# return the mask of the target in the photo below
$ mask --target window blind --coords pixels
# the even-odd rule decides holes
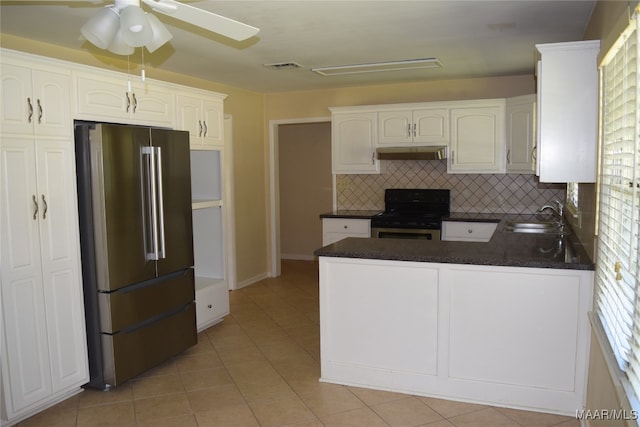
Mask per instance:
[[[638,22],[635,18],[627,29],[605,57],[601,70],[601,168],[599,177],[598,246],[596,269],[595,306],[620,367],[626,373],[636,395],[640,397],[640,271],[639,267],[640,221],[640,111],[639,39]]]

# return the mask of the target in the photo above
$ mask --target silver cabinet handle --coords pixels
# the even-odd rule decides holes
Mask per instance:
[[[203,136],[206,137],[208,132],[208,127],[207,129],[206,121],[203,120],[202,122],[204,129],[204,131]]]
[[[507,164],[511,164],[510,153],[510,148],[507,152],[506,158],[507,160]]]
[[[40,99],[37,99],[38,115],[38,124],[40,124],[42,123],[43,113],[43,107],[42,107]]]
[[[416,137],[417,135],[417,126],[414,122],[413,127],[413,136]]]
[[[454,164],[455,164],[455,152],[453,149],[451,152],[451,163]]]
[[[138,103],[136,98],[135,93],[132,93],[133,103],[133,113],[136,113]]]
[[[46,201],[45,196],[43,193],[41,196],[44,208],[42,219],[46,219],[46,217],[48,209],[48,205]]]
[[[410,122],[407,126],[407,136],[410,137],[411,135],[411,124]]]
[[[201,137],[203,134],[203,125],[201,120],[198,120],[199,130],[199,135],[197,136]]]
[[[34,205],[33,220],[36,220],[39,209],[38,203],[35,195],[32,195],[32,198]]]
[[[130,109],[131,101],[129,97],[129,93],[127,92],[125,92],[126,100],[126,112],[128,113]]]
[[[375,165],[375,152],[376,151],[372,152],[372,165]]]
[[[31,123],[34,111],[33,106],[31,100],[31,98],[27,98],[28,108],[28,123]]]
[[[537,146],[534,146],[532,149],[531,154],[531,158],[534,163],[537,159]]]

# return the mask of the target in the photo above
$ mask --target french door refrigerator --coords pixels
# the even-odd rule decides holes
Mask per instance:
[[[76,122],[75,137],[82,263],[89,353],[90,381],[86,386],[104,389],[115,386],[165,361],[196,343],[195,303],[189,143],[188,132],[146,127],[98,123]]]

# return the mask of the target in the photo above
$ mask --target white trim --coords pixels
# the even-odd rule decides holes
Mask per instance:
[[[270,197],[270,247],[271,251],[270,270],[269,277],[277,277],[281,275],[280,235],[279,191],[279,163],[277,155],[278,153],[278,126],[288,124],[315,123],[323,123],[331,121],[331,116],[317,117],[294,119],[269,120],[269,149],[270,165],[269,169]],[[333,192],[335,201],[335,175],[334,179]]]
[[[285,253],[281,254],[281,260],[296,260],[309,261],[313,261],[318,260],[316,259],[318,258],[313,255],[299,254],[283,254]]]
[[[225,114],[224,119],[224,147],[225,145],[224,191],[226,207],[226,225],[225,229],[226,235],[226,276],[229,289],[232,290],[237,289],[236,240],[235,229],[234,192],[233,157],[233,117],[229,114]]]
[[[250,278],[237,283],[236,286],[235,290],[238,290],[258,282],[265,279],[269,277],[270,276],[266,273],[261,273],[261,274],[254,276]]]

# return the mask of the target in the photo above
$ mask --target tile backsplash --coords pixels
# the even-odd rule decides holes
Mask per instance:
[[[427,188],[451,190],[451,211],[457,213],[489,213],[512,214],[533,213],[544,204],[554,199],[565,200],[566,185],[539,183],[534,175],[484,174],[447,174],[445,161],[389,160],[384,172],[378,175],[336,175],[337,195],[337,208],[341,210],[384,210],[384,189],[389,188]]]

